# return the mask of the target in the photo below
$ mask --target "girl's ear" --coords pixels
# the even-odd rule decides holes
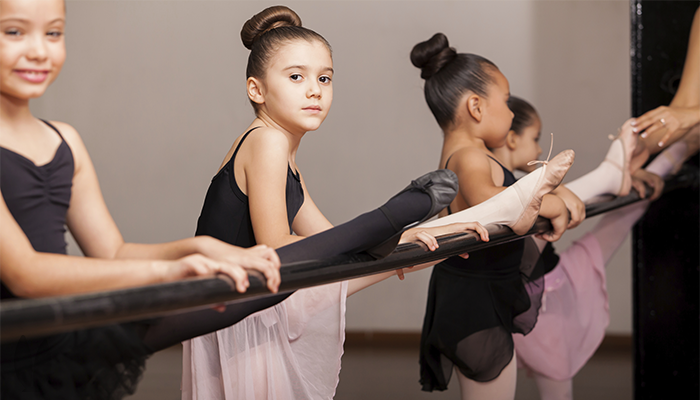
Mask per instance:
[[[247,92],[249,99],[253,102],[257,104],[262,104],[265,102],[264,95],[262,89],[262,82],[258,79],[254,77],[249,77],[247,80]]]
[[[471,94],[467,99],[466,104],[467,110],[469,114],[473,118],[478,122],[481,122],[483,115],[482,109],[483,105],[482,99],[476,94]]]
[[[519,136],[517,134],[514,130],[510,130],[507,135],[506,140],[506,144],[507,148],[511,151],[515,151],[517,147],[517,140]]]

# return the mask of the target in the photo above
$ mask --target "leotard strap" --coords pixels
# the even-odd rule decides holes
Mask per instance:
[[[42,119],[40,120],[43,122],[56,132],[63,141],[64,139],[59,130],[53,125],[47,121]]]
[[[231,158],[231,159],[235,159],[236,156],[242,144],[249,134],[254,130],[260,128],[260,126],[256,126],[247,131],[241,139],[234,152]]]

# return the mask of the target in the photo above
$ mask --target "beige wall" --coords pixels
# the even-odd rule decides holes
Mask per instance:
[[[324,2],[284,2],[299,13],[306,26],[324,35],[334,47],[335,105],[320,130],[307,134],[297,158],[314,200],[331,221],[338,224],[382,203],[413,178],[436,168],[442,136],[424,101],[419,73],[407,59],[412,46],[441,30],[459,51],[481,54],[495,62],[509,79],[512,93],[532,100],[543,118],[545,133],[555,132],[555,151],[574,147],[578,157],[568,179],[579,176],[600,162],[610,142],[606,139],[629,115],[629,41],[628,2],[622,1]],[[244,93],[244,72],[247,54],[237,34],[245,20],[274,1],[68,1],[67,62],[60,78],[43,98],[31,104],[36,116],[68,122],[79,130],[93,158],[108,206],[127,241],[162,242],[192,235],[207,186],[235,137],[250,123],[253,114]],[[348,330],[420,331],[429,271],[409,275],[403,283],[394,278],[364,291],[349,299],[347,322]],[[631,333],[630,260],[628,243],[608,267],[612,321],[610,332]],[[560,247],[591,227],[589,223],[566,236]]]

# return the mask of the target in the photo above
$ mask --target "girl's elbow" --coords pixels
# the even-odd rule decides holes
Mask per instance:
[[[20,298],[36,298],[49,296],[46,285],[42,285],[34,279],[24,276],[19,276],[9,279],[3,279],[3,284],[16,296]]]
[[[45,297],[51,295],[52,291],[56,287],[56,283],[51,281],[51,279],[46,279],[46,274],[36,271],[31,268],[31,263],[12,263],[4,262],[2,268],[2,283],[16,296],[22,298],[32,298]]]

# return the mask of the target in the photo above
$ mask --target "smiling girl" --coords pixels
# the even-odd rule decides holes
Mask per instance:
[[[267,277],[269,290],[276,291],[279,281],[279,258],[267,245],[243,250],[207,236],[159,244],[125,243],[105,205],[91,160],[78,133],[68,124],[37,119],[30,111],[29,100],[42,96],[59,74],[66,58],[64,37],[65,23],[65,3],[60,0],[3,0],[0,4],[0,192],[0,273],[2,301],[110,290],[224,273],[234,279],[237,290],[244,292],[249,284],[244,268],[257,269]],[[117,398],[134,391],[146,358],[153,352],[190,337],[168,332],[166,336],[161,329],[172,321],[168,317],[141,323],[124,324],[35,338],[22,338],[18,341],[4,341],[0,352],[2,377],[2,399],[62,398],[71,399],[94,398]],[[66,256],[65,227],[70,230],[86,257]],[[210,331],[198,325],[193,332],[194,336]]]

